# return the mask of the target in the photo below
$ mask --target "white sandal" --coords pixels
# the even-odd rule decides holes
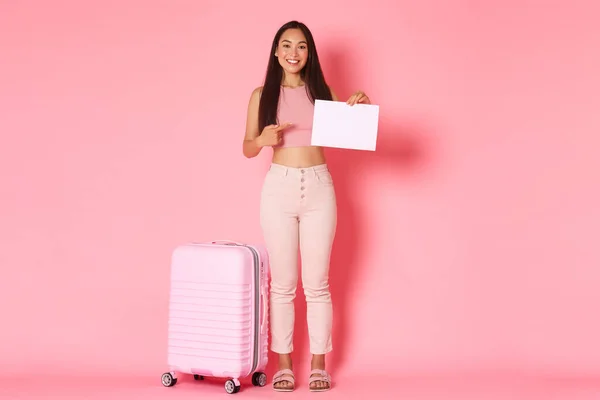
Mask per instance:
[[[273,390],[281,392],[292,392],[295,388],[295,380],[293,371],[289,369],[284,369],[279,371],[274,375],[273,380]],[[290,387],[275,387],[276,384],[284,381],[289,382],[293,385]]]
[[[327,391],[331,389],[331,376],[324,370],[316,369],[312,369],[309,380],[309,390],[312,392],[320,392]],[[311,385],[315,382],[322,382],[327,383],[327,386],[320,388],[315,387],[314,389]]]

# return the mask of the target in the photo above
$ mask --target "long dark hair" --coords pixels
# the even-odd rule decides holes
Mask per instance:
[[[308,56],[306,65],[301,72],[301,76],[310,99],[313,104],[316,99],[327,100],[332,100],[332,94],[325,80],[320,64],[315,43],[312,34],[305,24],[297,21],[290,21],[279,28],[273,40],[269,55],[269,59],[265,78],[259,105],[259,134],[263,130],[265,126],[278,123],[277,117],[279,98],[283,76],[283,70],[277,59],[274,55],[281,37],[284,32],[289,29],[300,29],[306,38],[308,47]]]

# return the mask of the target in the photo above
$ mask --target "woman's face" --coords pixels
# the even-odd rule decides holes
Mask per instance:
[[[306,39],[304,35],[300,29],[287,29],[282,35],[279,41],[275,55],[277,56],[280,64],[285,71],[290,74],[298,74],[305,67],[308,57],[308,47]]]

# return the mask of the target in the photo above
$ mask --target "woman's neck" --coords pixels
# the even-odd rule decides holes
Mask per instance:
[[[286,75],[282,81],[281,85],[285,87],[289,87],[292,88],[302,86],[304,85],[304,83],[300,77],[300,76],[291,76],[287,76]]]

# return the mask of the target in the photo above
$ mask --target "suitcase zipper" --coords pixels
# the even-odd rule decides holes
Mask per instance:
[[[256,371],[258,365],[260,352],[259,351],[261,343],[260,342],[260,313],[261,279],[262,278],[261,271],[261,263],[259,255],[257,251],[253,247],[245,245],[241,245],[247,248],[251,251],[254,257],[255,286],[255,300],[256,308],[255,306],[254,341],[254,352],[253,363],[251,373]]]

